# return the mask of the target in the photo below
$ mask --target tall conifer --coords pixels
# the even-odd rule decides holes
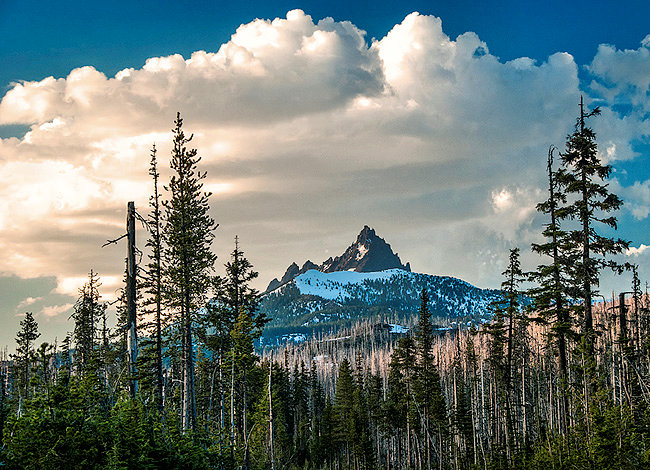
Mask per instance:
[[[97,327],[104,315],[107,304],[100,302],[99,288],[101,285],[98,274],[91,270],[89,274],[88,281],[79,291],[80,295],[74,307],[72,317],[75,322],[73,337],[75,344],[75,361],[76,369],[83,374],[91,363],[95,364],[96,354]],[[97,367],[97,363],[92,367]]]
[[[24,319],[20,321],[20,329],[16,336],[16,352],[13,356],[14,361],[13,368],[16,379],[16,386],[22,399],[26,398],[28,394],[31,368],[34,357],[34,342],[40,335],[37,322],[35,321],[31,312],[26,312]]]
[[[569,263],[575,267],[575,297],[582,300],[579,310],[583,317],[583,333],[587,354],[593,357],[595,337],[592,300],[597,292],[600,269],[608,266],[617,269],[615,262],[604,259],[608,255],[621,253],[629,245],[625,241],[604,236],[597,232],[597,224],[602,224],[606,227],[616,229],[617,218],[608,214],[620,208],[623,203],[619,197],[609,191],[606,181],[611,173],[613,167],[602,163],[598,154],[595,132],[585,124],[587,119],[600,114],[599,107],[585,113],[583,100],[581,96],[579,115],[573,133],[567,137],[565,152],[561,153],[562,167],[557,176],[559,182],[568,196],[574,196],[562,217],[576,220],[579,226],[567,232],[572,245]]]
[[[166,286],[167,291],[165,296],[168,304],[178,315],[176,323],[181,335],[183,390],[181,401],[181,422],[184,431],[196,429],[196,420],[194,362],[193,328],[200,311],[205,305],[211,281],[211,274],[216,257],[210,250],[216,224],[209,214],[208,199],[211,193],[203,191],[203,181],[207,173],[196,170],[200,159],[196,150],[186,148],[193,136],[187,137],[182,129],[183,121],[178,112],[173,131],[173,146],[170,165],[173,172],[167,190],[170,198],[163,203],[165,211],[165,222],[163,230]]]
[[[153,180],[153,192],[149,201],[150,212],[147,220],[150,234],[146,244],[151,251],[149,255],[149,262],[146,268],[146,277],[145,286],[148,297],[147,301],[148,313],[153,313],[153,330],[154,338],[153,342],[155,370],[155,396],[158,408],[162,411],[163,403],[163,372],[162,349],[162,274],[162,256],[163,252],[162,239],[162,217],[159,187],[159,173],[157,163],[157,152],[155,144],[151,151],[151,157],[149,173]]]
[[[415,397],[418,405],[418,412],[425,442],[427,466],[430,466],[433,451],[442,458],[440,450],[444,432],[443,428],[446,423],[446,405],[440,382],[438,371],[435,365],[432,351],[433,343],[433,331],[428,304],[429,298],[426,289],[422,289],[420,296],[420,306],[418,323],[415,338],[417,359],[414,386]],[[432,444],[436,444],[432,450]]]
[[[560,222],[567,215],[565,206],[567,199],[562,187],[557,180],[557,174],[553,167],[553,154],[556,147],[549,147],[547,165],[548,187],[548,198],[537,205],[537,210],[548,216],[549,220],[544,226],[543,235],[547,240],[543,243],[532,243],[533,251],[550,259],[549,264],[540,264],[535,272],[530,273],[530,278],[539,284],[528,292],[533,298],[535,310],[546,321],[551,323],[552,336],[556,343],[558,360],[560,400],[559,421],[561,433],[566,433],[568,412],[568,372],[567,343],[572,333],[572,325],[570,317],[571,271],[567,249],[570,245],[566,231],[562,230]]]

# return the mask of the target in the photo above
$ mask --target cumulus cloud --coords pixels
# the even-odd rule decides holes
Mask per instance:
[[[592,62],[587,68],[596,77],[592,83],[592,88],[606,98],[609,103],[616,104],[630,104],[644,108],[646,111],[650,110],[650,104],[647,99],[650,88],[650,33],[642,40],[639,48],[632,50],[619,50],[613,45],[603,44],[599,46],[598,51]]]
[[[578,67],[570,53],[560,52],[539,63],[525,57],[505,62],[490,54],[488,45],[471,31],[452,39],[444,33],[441,19],[412,13],[383,38],[369,43],[364,32],[349,22],[314,19],[297,9],[282,19],[252,21],[239,27],[228,42],[184,58],[179,55],[151,58],[140,68],[124,69],[111,78],[91,66],[72,70],[67,77],[14,84],[0,102],[0,124],[29,125],[24,137],[0,139],[0,254],[13,273],[26,277],[56,275],[59,295],[75,296],[91,266],[104,278],[103,295],[112,300],[122,278],[124,246],[100,246],[123,232],[125,203],[131,199],[145,213],[150,187],[147,172],[150,145],[156,142],[165,181],[172,120],[180,109],[209,176],[205,187],[215,193],[211,200],[213,215],[220,224],[215,249],[223,261],[236,233],[261,276],[261,284],[279,275],[291,260],[320,259],[343,250],[363,224],[373,225],[419,271],[459,276],[483,286],[498,286],[500,257],[513,245],[525,246],[536,235],[534,204],[543,197],[547,145],[560,145],[574,122],[580,90]],[[610,161],[637,158],[632,142],[650,132],[640,99],[631,97],[636,110],[624,117],[605,106],[597,125],[601,152]],[[646,62],[647,42],[636,51],[618,51],[612,46],[601,47],[589,68],[596,83],[618,91],[597,96],[614,102],[647,86],[642,74],[615,72],[620,60],[630,69]],[[643,184],[639,182],[639,216],[643,214]],[[54,306],[42,315],[59,312]]]
[[[646,251],[649,247],[649,246],[642,244],[638,247],[631,247],[626,250],[626,255],[629,256],[633,256],[637,257]]]
[[[16,310],[22,311],[23,310],[27,308],[31,305],[43,299],[42,297],[28,297],[20,301],[20,302],[16,308]]]
[[[339,107],[358,95],[374,95],[381,92],[384,84],[381,67],[374,51],[367,47],[363,32],[348,22],[335,22],[330,17],[314,23],[311,17],[298,9],[288,13],[286,19],[257,20],[239,27],[228,43],[222,45],[217,52],[196,51],[188,60],[179,55],[149,58],[141,69],[124,69],[110,79],[91,66],[74,69],[67,78],[57,79],[50,77],[39,81],[16,84],[5,96],[0,107],[0,123],[53,124],[57,118],[73,126],[73,122],[94,128],[94,132],[121,129],[131,131],[151,126],[154,114],[165,116],[156,123],[166,129],[170,117],[179,109],[191,109],[194,119],[225,125],[257,123],[262,126],[268,122],[310,113],[318,113]]]
[[[625,201],[625,210],[631,213],[634,218],[639,221],[645,220],[650,214],[650,180],[640,181],[636,181],[631,185],[626,187],[621,185],[618,179],[612,179],[612,187],[614,191],[622,196]]]

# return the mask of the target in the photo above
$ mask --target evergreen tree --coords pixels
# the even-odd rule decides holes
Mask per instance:
[[[260,334],[268,320],[263,313],[258,312],[259,292],[250,285],[259,276],[258,272],[254,271],[252,263],[244,256],[244,252],[239,248],[239,239],[235,236],[235,247],[231,254],[230,259],[225,265],[226,275],[215,277],[215,297],[209,306],[209,313],[208,320],[210,328],[213,333],[211,341],[216,351],[220,346],[219,341],[221,336],[231,330],[234,323],[242,310],[248,312],[252,319],[256,335]]]
[[[13,355],[14,363],[13,367],[16,387],[19,392],[20,399],[23,400],[28,397],[29,385],[32,365],[34,358],[34,342],[40,335],[37,322],[35,321],[31,312],[26,312],[24,319],[20,321],[20,329],[16,337],[16,353]]]
[[[327,462],[330,469],[332,466],[333,460],[336,454],[337,445],[336,436],[336,421],[334,408],[330,397],[327,395],[321,421],[320,448],[323,462]]]
[[[515,446],[520,443],[515,434],[513,407],[513,396],[515,391],[516,355],[515,346],[523,340],[514,336],[519,332],[525,334],[527,318],[521,310],[520,300],[521,294],[519,287],[525,276],[520,265],[518,247],[510,250],[508,266],[502,274],[505,278],[501,285],[502,291],[502,299],[493,303],[494,321],[485,325],[484,330],[490,337],[490,348],[489,361],[499,387],[498,394],[504,412],[506,457],[508,465],[512,465],[515,454]]]
[[[249,284],[259,276],[240,248],[238,237],[235,237],[235,246],[229,261],[225,264],[226,276],[214,278],[214,298],[207,304],[207,314],[202,325],[201,334],[211,353],[213,374],[219,373],[218,388],[221,404],[221,426],[225,426],[224,409],[226,394],[230,395],[230,412],[231,444],[234,448],[238,434],[245,443],[249,428],[249,407],[255,403],[249,393],[249,380],[257,359],[254,353],[254,342],[260,337],[264,325],[267,321],[266,317],[257,311],[260,293]],[[245,466],[249,464],[247,451],[244,453]],[[229,379],[223,379],[224,372]]]
[[[442,459],[442,443],[444,436],[444,427],[447,419],[445,401],[440,382],[440,377],[434,363],[432,350],[433,342],[433,331],[429,309],[429,297],[426,289],[422,289],[420,296],[421,305],[419,311],[419,317],[415,337],[417,362],[416,367],[416,374],[414,384],[414,393],[422,430],[422,436],[425,441],[426,455],[424,456],[427,466],[431,465],[433,451],[438,455],[438,459]]]
[[[606,266],[617,269],[619,265],[604,258],[609,255],[621,253],[629,245],[625,241],[604,236],[596,232],[596,224],[602,224],[606,227],[617,229],[617,218],[608,214],[622,207],[622,199],[609,191],[605,180],[609,178],[612,170],[611,166],[602,163],[598,155],[595,134],[585,123],[586,119],[601,114],[598,106],[590,112],[585,112],[583,102],[581,97],[580,112],[573,133],[567,137],[565,152],[561,153],[562,167],[558,173],[557,178],[567,196],[575,196],[560,217],[575,219],[580,226],[566,232],[571,243],[568,263],[575,268],[573,273],[575,282],[574,297],[582,300],[582,304],[576,308],[583,318],[583,337],[587,354],[593,358],[595,335],[593,320],[593,298],[597,291],[600,270]]]
[[[193,331],[199,312],[205,305],[211,282],[211,274],[216,256],[209,250],[214,237],[215,223],[209,214],[208,200],[210,193],[202,190],[206,174],[196,170],[200,159],[195,149],[188,150],[186,146],[193,137],[186,137],[182,128],[183,120],[178,112],[173,131],[173,145],[170,166],[174,173],[167,188],[170,198],[163,203],[165,211],[165,223],[163,229],[164,251],[165,298],[167,305],[178,314],[176,324],[181,337],[183,387],[181,401],[181,423],[183,431],[196,430],[195,385]]]
[[[397,347],[391,355],[388,382],[388,397],[386,405],[386,414],[392,428],[403,434],[405,443],[405,449],[401,449],[402,443],[401,438],[397,454],[398,459],[406,463],[407,467],[411,465],[413,460],[412,445],[412,434],[414,427],[417,423],[417,411],[414,405],[414,380],[417,365],[416,346],[411,335],[399,339]]]
[[[346,459],[346,463],[349,467],[352,448],[353,444],[358,437],[355,433],[354,418],[354,399],[355,385],[349,361],[345,357],[339,367],[338,377],[336,383],[336,393],[333,405],[333,411],[335,423],[334,430],[337,443],[342,447]]]
[[[99,368],[99,360],[96,349],[98,336],[97,332],[97,328],[105,313],[106,307],[105,303],[100,302],[100,295],[98,290],[101,285],[98,274],[91,270],[89,274],[88,281],[80,290],[80,295],[74,307],[72,317],[75,322],[73,337],[75,344],[75,357],[76,369],[83,375],[91,365],[95,370]]]
[[[572,326],[570,316],[571,272],[567,250],[570,244],[567,238],[567,233],[560,227],[560,221],[567,215],[565,206],[567,199],[562,187],[558,182],[556,172],[553,168],[553,154],[555,147],[550,147],[548,154],[547,166],[548,184],[548,198],[537,205],[537,210],[548,216],[549,220],[542,233],[546,239],[546,243],[532,244],[533,251],[550,259],[550,263],[545,265],[539,265],[536,271],[530,274],[531,279],[539,284],[528,292],[533,297],[535,311],[546,321],[552,323],[552,335],[556,342],[558,358],[560,402],[560,429],[562,433],[566,433],[569,407],[568,400],[568,373],[567,342],[572,336]]]
[[[250,400],[249,385],[250,376],[257,359],[254,353],[252,336],[254,327],[250,315],[243,309],[235,322],[231,332],[232,344],[232,349],[231,360],[235,373],[233,385],[239,390],[238,396],[242,398],[238,402],[241,413],[239,417],[241,424],[241,434],[244,445],[244,468],[249,468],[249,456],[248,442],[249,434],[249,402]],[[230,393],[235,394],[234,388]]]
[[[251,467],[262,469],[272,468],[272,460],[271,449],[273,449],[276,468],[282,468],[288,465],[293,453],[292,443],[287,433],[285,410],[290,404],[286,403],[288,397],[283,392],[282,377],[284,370],[276,362],[272,366],[271,384],[273,405],[273,447],[271,448],[270,441],[268,377],[264,387],[268,393],[262,393],[255,404],[251,419],[252,433],[249,446],[251,450]],[[261,370],[268,369],[268,364],[262,364]]]
[[[148,328],[153,334],[153,341],[143,344],[146,356],[149,349],[153,349],[153,369],[154,380],[155,386],[155,399],[159,410],[163,410],[163,369],[162,346],[162,303],[163,297],[162,274],[162,256],[163,252],[162,237],[162,217],[159,187],[159,172],[157,166],[157,153],[155,145],[152,147],[149,174],[153,179],[153,193],[150,197],[149,202],[150,211],[147,222],[150,234],[146,244],[151,251],[149,255],[149,262],[146,268],[146,279],[144,286],[148,297],[146,301],[147,313],[153,315],[153,328]]]

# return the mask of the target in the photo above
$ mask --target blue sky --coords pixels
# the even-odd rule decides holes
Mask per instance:
[[[593,122],[602,154],[615,167],[610,187],[625,199],[618,235],[631,241],[634,250],[621,258],[639,263],[643,280],[650,274],[650,2],[577,2],[272,2],[223,3],[213,2],[49,2],[0,0],[0,257],[6,262],[0,272],[0,324],[8,326],[0,344],[9,342],[22,312],[30,308],[50,335],[62,336],[78,288],[91,267],[102,276],[104,299],[112,300],[121,282],[123,246],[100,248],[105,240],[122,234],[125,202],[131,199],[145,213],[150,187],[147,170],[151,144],[156,143],[164,170],[169,153],[169,133],[176,111],[181,111],[207,171],[213,216],[220,224],[214,248],[223,263],[236,235],[260,274],[260,288],[294,262],[320,261],[342,252],[365,224],[373,226],[416,271],[460,277],[480,287],[497,287],[510,247],[521,247],[524,267],[531,270],[540,260],[527,248],[538,239],[542,220],[533,208],[544,195],[545,155],[551,143],[561,148],[577,114],[579,96],[603,108],[603,115]],[[629,279],[605,276],[602,290],[626,289]]]
[[[110,75],[124,68],[142,65],[147,57],[180,53],[187,56],[196,50],[209,49],[229,39],[236,27],[253,19],[282,17],[289,10],[299,8],[316,18],[330,16],[337,20],[348,20],[365,30],[370,38],[383,36],[398,22],[413,11],[442,17],[445,32],[452,37],[472,30],[488,43],[492,53],[505,60],[526,56],[540,61],[557,51],[569,51],[581,65],[591,60],[599,43],[616,44],[619,49],[636,48],[648,31],[650,4],[646,1],[578,1],[570,2],[555,0],[532,2],[518,1],[479,2],[470,0],[448,1],[427,1],[301,2],[273,1],[220,2],[199,0],[188,3],[168,0],[134,2],[122,0],[103,2],[64,0],[53,2],[38,0],[1,0],[0,5],[0,29],[4,33],[0,48],[0,60],[7,65],[0,70],[0,84],[6,87],[11,81],[40,79],[47,75],[64,76],[73,68],[90,64]]]

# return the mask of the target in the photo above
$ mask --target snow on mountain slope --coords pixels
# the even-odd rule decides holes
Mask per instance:
[[[299,275],[283,286],[262,296],[259,310],[271,319],[264,334],[271,336],[278,336],[292,332],[311,334],[318,332],[331,332],[363,319],[377,320],[382,318],[400,321],[411,321],[420,308],[420,292],[425,288],[429,295],[429,310],[434,318],[475,322],[482,322],[491,317],[490,303],[503,297],[499,290],[481,289],[455,278],[409,272],[402,269],[389,269],[377,272],[340,271],[328,273],[312,270]]]
[[[350,271],[340,271],[329,273],[324,273],[314,270],[310,270],[296,277],[294,282],[301,295],[313,295],[325,299],[343,301],[352,297],[350,286],[370,285],[369,281],[386,281],[409,273],[401,269],[391,269],[378,272],[365,273]]]
[[[441,323],[461,322],[465,324],[485,321],[491,317],[490,303],[501,298],[501,291],[481,289],[459,279],[411,272],[410,263],[404,264],[386,241],[377,235],[373,228],[365,226],[354,241],[341,256],[329,258],[320,265],[307,261],[301,268],[293,262],[280,279],[273,279],[261,299],[259,311],[271,320],[265,328],[264,337],[273,344],[287,341],[291,338],[314,337],[336,334],[360,321],[377,321],[388,326],[391,334],[404,334],[408,331],[393,321],[412,325],[419,311],[421,290],[426,289],[429,295],[429,312]]]
[[[356,240],[339,256],[326,260],[319,266],[308,260],[301,268],[294,262],[287,269],[281,279],[275,278],[268,285],[266,292],[270,292],[289,282],[299,275],[312,269],[327,273],[332,273],[341,271],[370,272],[377,272],[392,269],[401,269],[407,271],[411,270],[409,262],[403,265],[398,255],[385,240],[377,235],[375,230],[366,225],[358,235]]]

